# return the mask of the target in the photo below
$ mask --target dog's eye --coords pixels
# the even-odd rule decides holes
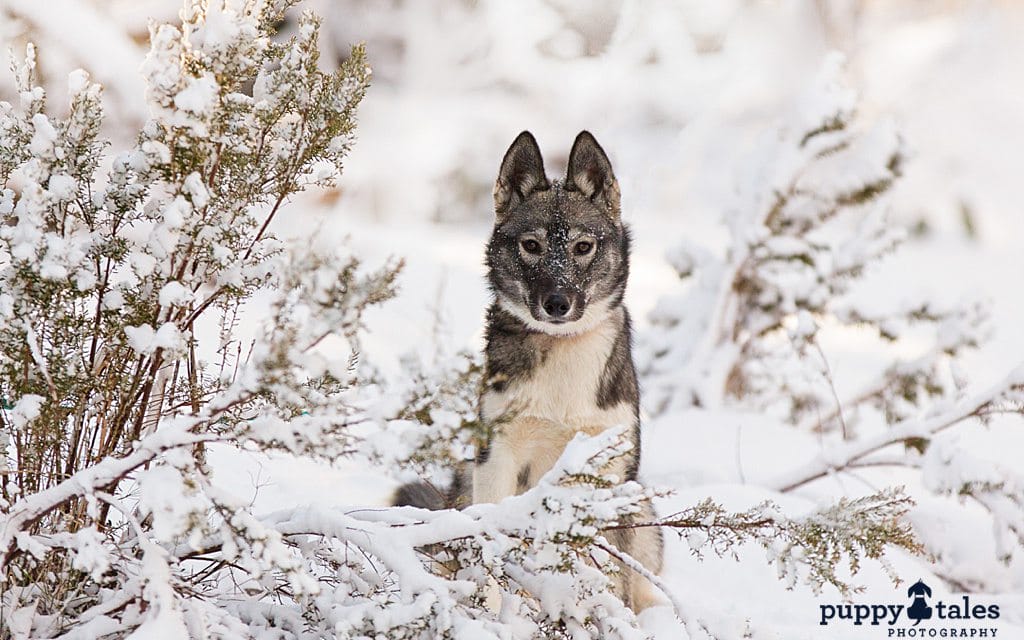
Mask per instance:
[[[532,239],[526,239],[521,242],[521,246],[526,253],[535,254],[539,254],[541,251],[541,247],[540,243],[536,240]]]
[[[574,253],[581,256],[590,253],[594,246],[594,243],[590,241],[579,241],[574,246]]]

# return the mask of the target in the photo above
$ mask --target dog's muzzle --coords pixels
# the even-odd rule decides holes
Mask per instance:
[[[582,314],[583,303],[578,296],[568,291],[557,289],[539,296],[538,304],[533,306],[533,315],[537,320],[554,324],[560,324],[577,320]]]

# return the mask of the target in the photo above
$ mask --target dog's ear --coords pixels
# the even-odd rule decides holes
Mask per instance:
[[[494,189],[495,210],[499,220],[511,209],[523,201],[533,192],[550,188],[550,184],[546,176],[539,147],[533,135],[527,131],[523,131],[517,137],[505,154]]]
[[[610,161],[604,151],[590,132],[582,130],[576,138],[570,153],[565,184],[567,189],[577,191],[597,204],[606,208],[609,214],[617,220],[620,216],[620,192],[618,183],[613,173]]]

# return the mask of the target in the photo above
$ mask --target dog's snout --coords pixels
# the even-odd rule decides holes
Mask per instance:
[[[564,294],[556,292],[546,296],[542,304],[544,310],[549,316],[557,318],[565,317],[571,311],[572,305],[570,298]]]

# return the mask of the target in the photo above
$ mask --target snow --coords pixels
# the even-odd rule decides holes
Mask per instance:
[[[110,290],[105,293],[102,302],[103,308],[107,310],[117,310],[122,308],[124,304],[124,296],[119,290]]]
[[[68,77],[69,84],[51,89],[51,95],[61,103],[65,97],[58,92],[66,88],[73,93],[81,76],[76,74],[74,78],[67,76],[76,68],[84,66],[95,80],[103,84],[113,99],[111,106],[114,115],[138,122],[144,110],[143,87],[138,71],[141,52],[130,36],[118,25],[93,9],[90,5],[74,0],[50,0],[42,3],[31,0],[13,0],[5,4],[5,10],[23,22],[21,29],[31,32],[40,49],[46,52],[47,63],[56,65],[54,72],[63,80]],[[3,34],[5,39],[16,34]],[[13,47],[21,51],[21,45]]]
[[[188,486],[189,482],[179,470],[167,465],[158,465],[145,470],[137,476],[136,481],[140,511],[144,515],[149,514],[152,518],[152,530],[156,541],[173,542],[180,533],[186,529],[190,520],[198,514],[205,514],[209,508],[209,503]]]
[[[195,172],[186,177],[183,183],[183,187],[185,191],[189,196],[192,203],[195,207],[202,208],[208,204],[210,196],[205,184],[203,184],[202,177],[199,173]]]
[[[181,305],[192,299],[192,293],[179,282],[173,281],[164,285],[161,289],[158,298],[161,306],[166,307],[174,305]]]
[[[89,84],[89,73],[82,69],[77,69],[72,71],[68,75],[68,89],[69,95],[75,95],[85,90]]]
[[[49,156],[53,151],[54,142],[57,138],[57,132],[44,114],[37,114],[32,117],[32,122],[35,128],[35,132],[30,142],[29,148],[34,155],[41,156]]]
[[[48,183],[47,189],[52,197],[61,202],[65,202],[71,199],[74,195],[77,188],[77,184],[73,178],[65,174],[52,175]]]
[[[241,3],[228,0],[214,0],[207,9],[204,27],[200,36],[202,45],[206,47],[214,48],[229,44],[239,36],[240,28],[237,18],[238,9],[242,8]]]
[[[168,321],[155,330],[150,325],[128,326],[124,328],[131,347],[140,354],[150,354],[157,349],[174,350],[181,347],[183,339],[181,333],[175,324]]]
[[[219,86],[212,74],[205,74],[198,78],[190,78],[185,88],[178,92],[174,98],[174,103],[177,108],[199,115],[206,115],[216,103],[219,90]]]
[[[76,552],[73,562],[76,569],[88,574],[96,581],[101,580],[103,575],[110,567],[109,558],[103,548],[103,537],[94,526],[78,530],[74,535]]]
[[[623,188],[624,212],[634,229],[634,261],[628,301],[644,335],[648,312],[677,280],[659,256],[672,250],[672,266],[686,273],[697,259],[675,250],[682,239],[714,246],[721,231],[716,228],[735,185],[736,167],[754,132],[771,126],[772,101],[787,96],[789,76],[816,64],[822,48],[806,15],[763,7],[708,21],[726,33],[724,51],[671,76],[673,80],[599,95],[581,87],[591,72],[585,59],[564,72],[556,61],[533,61],[542,70],[523,80],[520,69],[530,67],[522,48],[484,62],[458,67],[440,60],[450,49],[426,31],[414,32],[413,52],[398,62],[380,53],[406,75],[377,72],[393,83],[371,90],[362,113],[359,138],[341,181],[345,191],[332,226],[359,243],[365,256],[399,253],[408,259],[399,313],[376,313],[366,347],[384,362],[409,349],[430,349],[430,313],[440,304],[450,342],[478,347],[485,296],[481,282],[481,249],[489,224],[486,201],[449,202],[453,177],[486,185],[516,130],[529,127],[537,134],[546,158],[556,157],[579,128],[603,125],[597,137],[611,154]],[[982,44],[968,26],[960,34],[948,19],[941,36],[971,49],[976,71],[948,67],[935,49],[918,54],[916,66],[904,57],[863,48],[847,55],[852,72],[864,81],[868,115],[899,104],[898,124],[913,151],[904,168],[908,179],[897,183],[893,213],[903,222],[921,215],[941,230],[874,270],[856,296],[882,298],[984,291],[994,300],[1000,346],[987,345],[968,357],[966,377],[984,386],[1024,351],[1017,325],[1024,308],[1007,293],[1024,267],[1017,255],[996,246],[1006,239],[984,238],[980,244],[959,239],[951,204],[916,189],[948,191],[958,181],[935,184],[937,157],[921,158],[922,144],[976,175],[989,163],[967,133],[982,128],[987,136],[1001,130],[1020,144],[1022,128],[1005,122],[1015,111],[1019,93],[990,88],[985,108],[1001,112],[1000,127],[976,121],[972,109],[953,110],[937,86],[998,85],[984,59],[1005,59],[996,43]],[[798,461],[814,459],[824,444],[757,414],[690,411],[667,414],[645,424],[644,478],[654,485],[688,489],[671,504],[683,505],[709,493],[722,498],[769,481]],[[680,551],[670,540],[669,581],[681,598],[693,600],[697,608],[748,621],[757,636],[818,638],[816,597],[775,587],[775,575],[757,571],[763,562],[708,558],[699,564]],[[825,329],[818,337],[827,353],[841,397],[856,391],[870,374],[873,343],[851,332],[838,335]],[[914,47],[927,40],[905,31],[930,20],[868,8],[861,36],[869,45]],[[879,468],[850,477],[837,476],[804,493],[812,497],[906,480],[900,473]],[[524,98],[460,91],[452,69],[467,84],[503,73],[530,92]],[[987,567],[1020,590],[1019,560],[1010,568],[1000,567],[991,554],[969,552],[968,535],[950,548]],[[852,110],[855,92],[837,81],[826,88],[834,95],[805,101],[804,121],[813,121],[838,96]],[[1016,225],[1012,196],[975,213],[993,229]],[[652,7],[648,16],[618,25],[617,42],[628,42],[629,28],[655,30],[655,25],[677,24]],[[893,120],[884,120],[862,144],[881,153],[894,142]],[[870,597],[895,602],[895,592],[881,573],[864,577]],[[607,55],[599,67],[606,85],[615,87],[626,62]],[[668,639],[681,634],[653,611],[641,618]],[[873,174],[830,174],[826,164],[815,180],[863,181]],[[648,105],[672,114],[670,106],[684,105],[668,124],[658,116],[636,117]],[[683,308],[684,336],[699,334],[698,319]],[[800,314],[794,333],[812,336],[815,320]],[[901,575],[923,572],[914,559],[895,559]],[[380,175],[384,169],[406,180],[400,191]],[[829,637],[862,637],[854,630],[829,629]],[[934,87],[928,100],[908,88],[922,84]],[[736,504],[738,508],[778,494],[768,491]],[[969,19],[988,24],[996,19],[979,9]],[[583,24],[599,24],[599,17],[584,12],[576,18]],[[1010,463],[1012,446],[989,454]],[[973,446],[981,429],[971,428],[964,440]],[[1006,43],[1016,13],[999,32]],[[1004,176],[995,187],[1002,192],[1014,179]],[[422,128],[424,114],[433,114],[431,130]],[[779,58],[798,60],[789,73]],[[768,19],[782,27],[769,38]],[[1001,75],[1003,87],[1014,81],[1008,70]],[[920,175],[925,164],[932,172],[926,184]],[[359,33],[350,17],[345,33]],[[517,32],[542,37],[526,25]],[[993,185],[997,178],[986,174],[982,184]]]
[[[174,594],[169,584],[170,572],[165,556],[166,550],[149,542],[143,556],[143,569],[147,584],[144,591],[144,596],[148,604],[156,609],[155,615],[150,616],[127,637],[132,640],[177,640],[188,637],[189,634],[181,611],[176,607]]]
[[[347,42],[366,38],[378,77],[365,102],[339,191],[299,198],[273,228],[279,235],[335,244],[345,237],[368,265],[393,254],[407,259],[398,299],[370,313],[363,352],[388,380],[402,377],[410,351],[424,360],[461,348],[479,349],[487,295],[482,276],[482,248],[491,224],[488,193],[501,153],[520,128],[534,129],[554,174],[577,130],[591,127],[611,155],[623,189],[625,217],[635,231],[632,279],[627,297],[643,349],[657,317],[676,318],[681,359],[699,352],[705,317],[671,297],[688,289],[695,307],[714,308],[724,259],[716,269],[694,270],[760,232],[743,225],[749,202],[738,196],[749,184],[778,177],[762,138],[820,120],[835,104],[860,111],[871,124],[854,155],[881,157],[905,141],[910,153],[891,199],[892,225],[923,220],[931,231],[871,270],[850,296],[877,302],[986,297],[992,301],[992,340],[966,356],[955,374],[973,394],[1016,365],[1024,348],[1019,278],[1024,271],[1018,191],[1024,98],[1018,81],[1024,11],[1012,6],[889,7],[865,3],[857,19],[845,19],[841,10],[822,18],[798,3],[594,3],[587,7],[529,1],[525,6],[494,5],[362,9],[356,4],[329,10],[323,46],[343,50]],[[920,505],[910,515],[937,558],[891,557],[899,576],[941,586],[943,574],[991,590],[984,597],[1005,603],[1000,635],[1024,638],[1024,565],[1019,555],[1004,565],[983,509],[955,499],[959,482],[1003,479],[1020,468],[1020,424],[1001,418],[937,439],[921,461],[922,476],[880,466],[826,477],[795,492],[776,492],[794,470],[843,462],[851,448],[831,435],[785,427],[770,413],[734,408],[677,408],[645,419],[643,480],[676,491],[657,503],[664,514],[711,496],[738,510],[772,498],[794,514],[867,487],[907,484]],[[681,540],[669,534],[664,581],[721,638],[818,638],[817,606],[839,596],[785,588],[759,549],[741,548],[738,560],[690,553],[703,542],[694,533]],[[387,470],[355,461],[325,462],[211,446],[209,459],[217,481],[269,513],[308,504],[325,524],[338,507],[385,504],[397,483]],[[108,103],[140,120],[147,116],[137,72],[141,51],[118,24],[137,25],[142,9],[124,1],[105,7],[65,2],[9,4],[46,36],[41,56],[56,68],[82,63],[108,88]],[[791,339],[815,339],[827,355],[839,398],[852,397],[877,375],[878,342],[859,332],[831,330],[829,320],[800,311],[788,326]],[[122,231],[133,246],[173,247],[171,234],[210,197],[198,173],[160,209],[157,221]],[[158,466],[139,474],[140,502],[153,512],[158,534],[169,538],[193,504],[174,504],[167,496],[189,494],[176,470]],[[150,92],[201,118],[215,104],[218,89],[211,78],[149,77]],[[847,190],[880,177],[874,161],[857,166],[824,162],[799,179],[801,188]],[[151,592],[158,614],[134,633],[139,638],[185,637],[183,615]],[[173,325],[128,327],[130,344],[141,354],[181,346]],[[196,46],[218,47],[238,36],[226,3],[215,2]],[[880,568],[872,564],[855,579],[868,589],[857,601],[903,602]],[[658,638],[685,637],[668,606],[642,613],[641,625]],[[12,255],[22,260],[39,255],[43,232],[19,216]],[[82,291],[96,285],[93,275],[68,269],[53,243],[42,277],[76,276]],[[46,116],[36,115],[30,150],[50,157],[57,134]],[[780,290],[816,295],[817,271],[780,275]],[[777,116],[824,60],[823,83],[803,95],[793,121]],[[6,415],[20,425],[37,416],[44,398],[24,395]],[[152,254],[138,250],[123,281],[148,277],[157,266]],[[157,294],[163,306],[188,304],[192,292],[172,281]],[[52,198],[67,202],[78,185],[58,174],[45,185]],[[808,248],[791,238],[775,238],[765,247],[774,256],[797,255]],[[912,328],[890,319],[908,358],[921,354]],[[951,319],[940,327],[939,345],[962,342],[967,326]],[[146,552],[146,570],[156,577],[167,571],[158,549]],[[824,270],[855,264],[864,245],[857,243]],[[90,76],[78,71],[67,76],[67,91],[82,91]],[[828,638],[864,638],[857,628],[829,627]],[[433,602],[424,594],[408,605],[408,616],[421,615]],[[140,3],[165,16],[179,7],[178,1]],[[105,309],[122,309],[125,297],[116,289],[105,294]],[[966,206],[975,220],[975,238],[962,232],[961,211]],[[167,159],[170,149],[148,141],[146,155]],[[486,637],[486,629],[466,626],[464,637]],[[382,437],[380,447],[401,448],[409,444]],[[213,256],[227,264],[234,256],[222,247]],[[917,422],[906,433],[928,434],[925,422]],[[539,587],[555,592],[566,586],[554,580]],[[169,46],[170,32],[158,31],[155,39]],[[87,38],[80,24],[100,25]]]
[[[45,398],[35,394],[24,394],[18,399],[13,408],[8,414],[8,418],[16,427],[21,428],[29,422],[39,416],[41,408]]]

